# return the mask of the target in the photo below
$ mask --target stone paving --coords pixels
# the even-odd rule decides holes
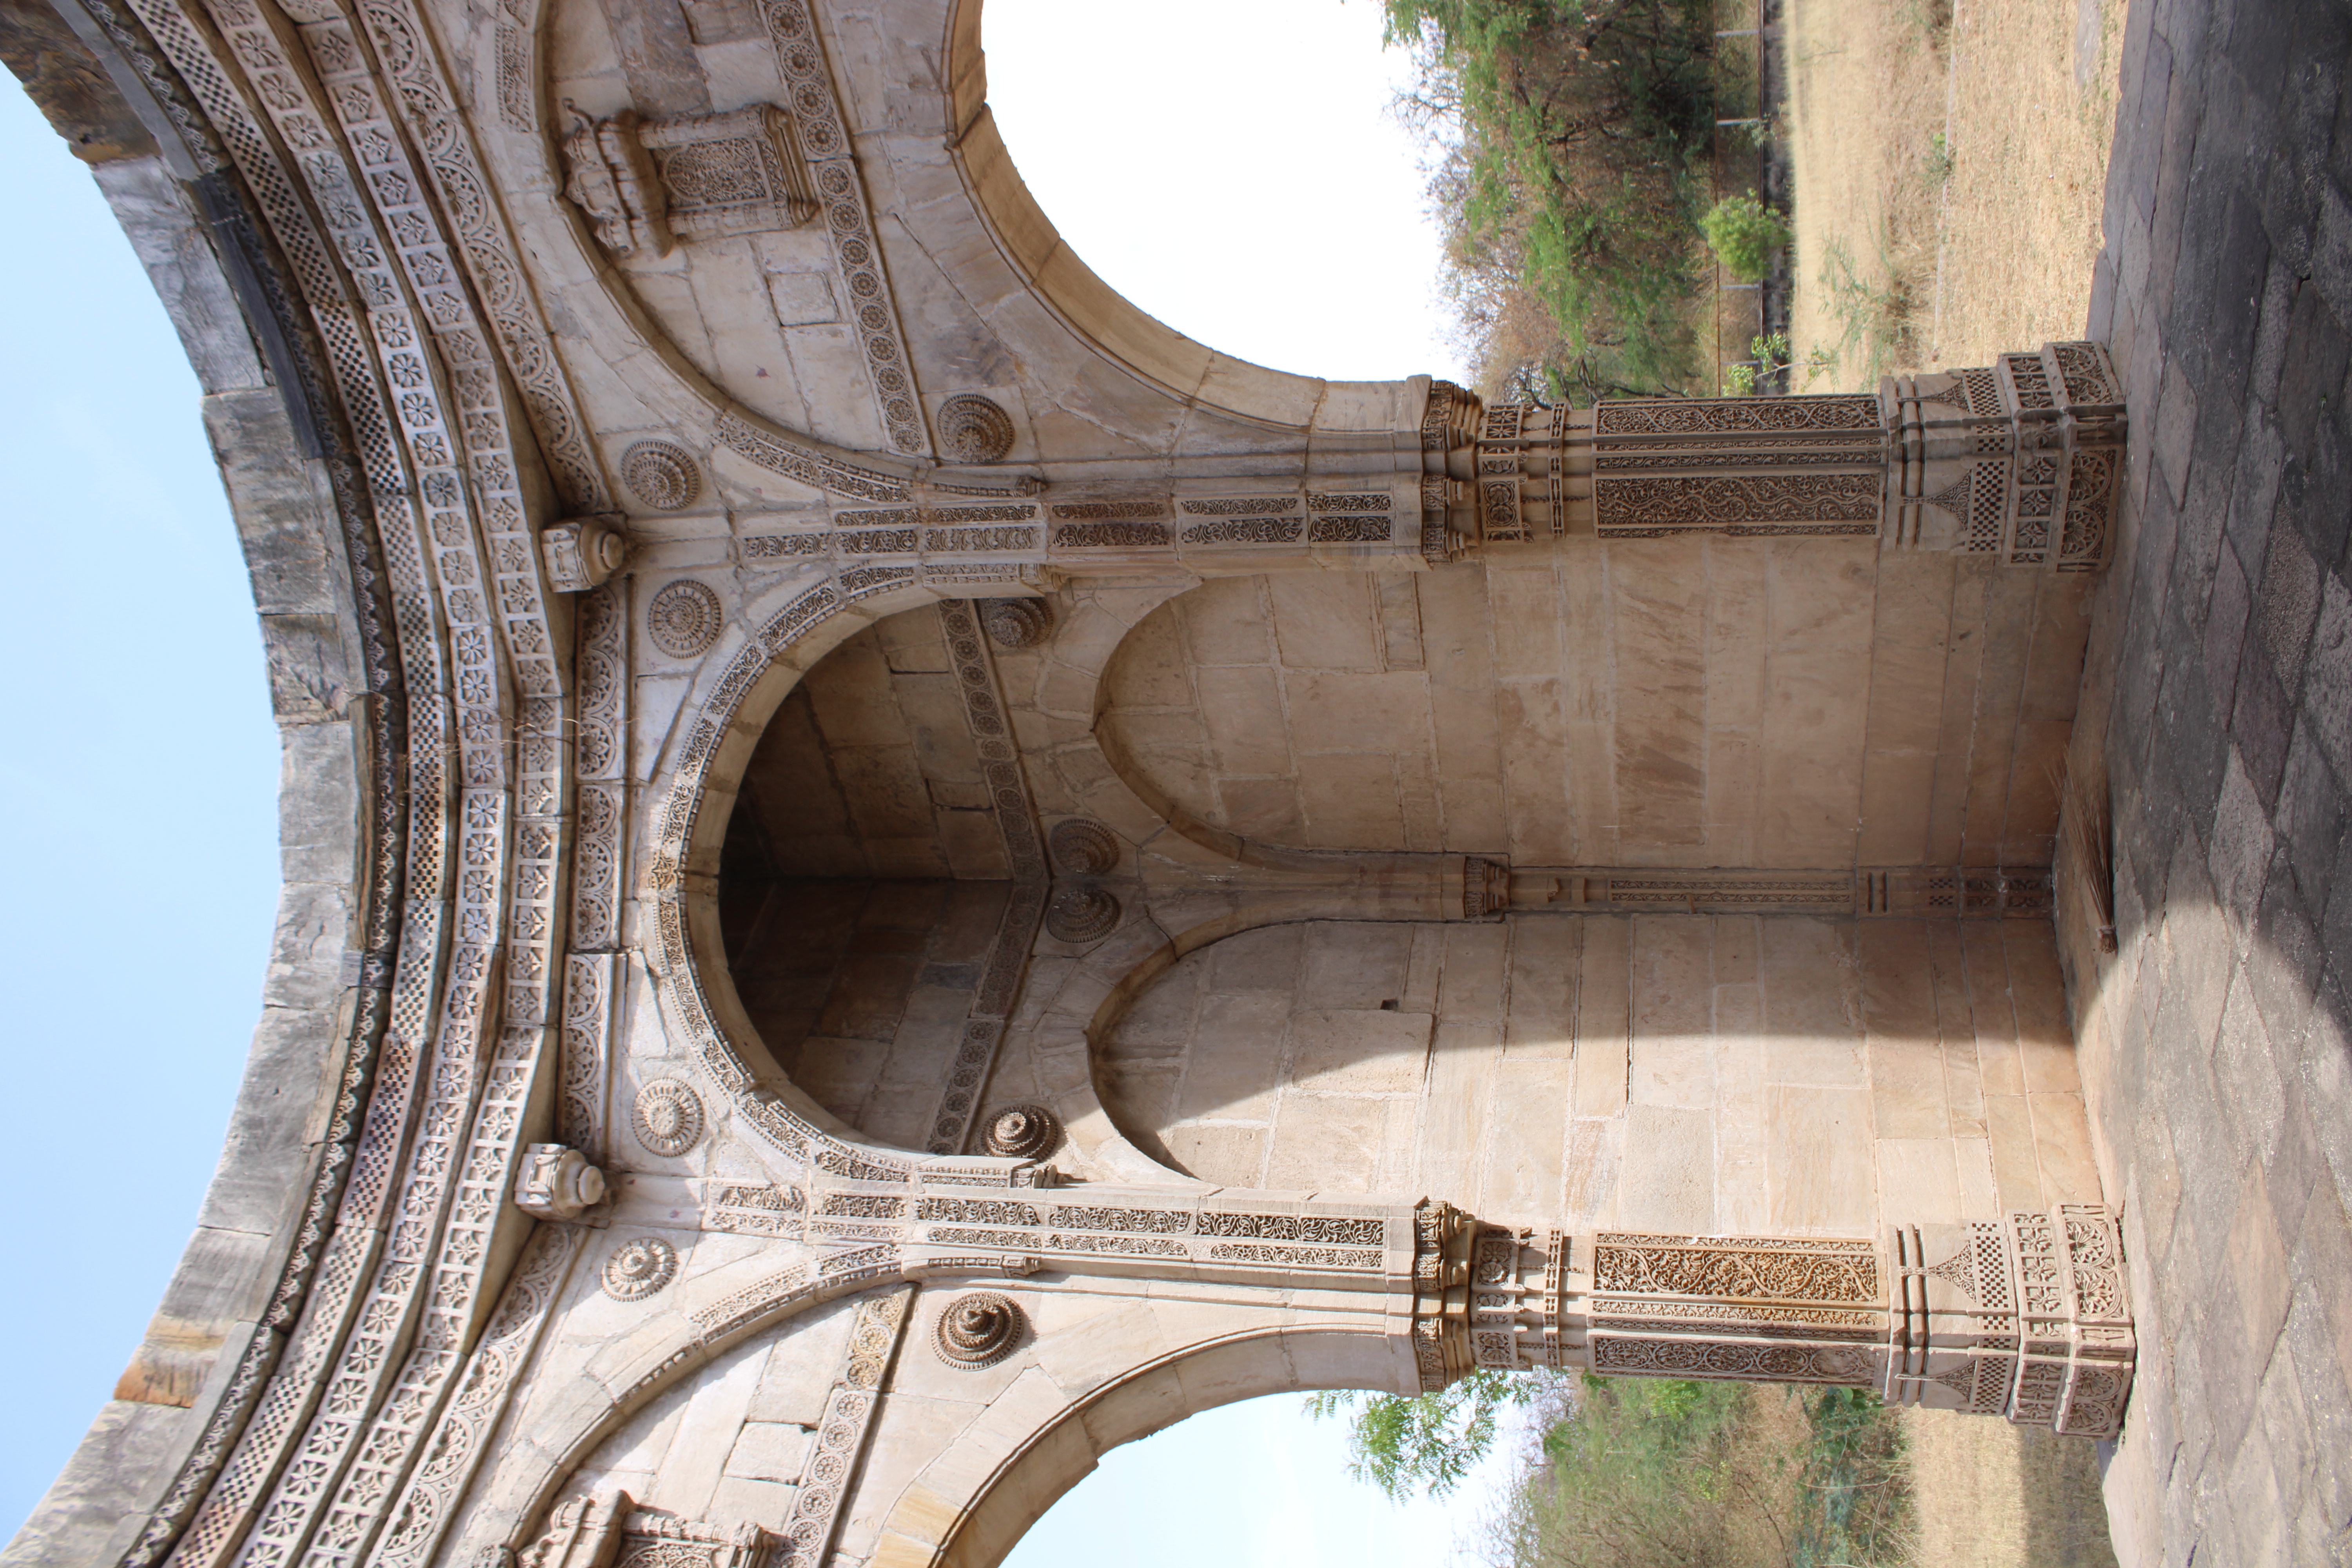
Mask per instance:
[[[2352,311],[2352,107],[2343,91],[2352,15],[2326,0],[2138,0],[2129,17],[2090,335],[2108,339],[2128,384],[2134,443],[2124,533],[2096,603],[2074,768],[2107,771],[2115,807],[2116,954],[2100,955],[2078,908],[2063,918],[2086,1093],[2111,1199],[2123,1202],[2142,1349],[2130,1420],[2105,1470],[2114,1541],[2125,1563],[2352,1563],[2352,426],[2346,418]]]

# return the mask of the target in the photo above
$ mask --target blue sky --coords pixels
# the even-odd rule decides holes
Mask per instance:
[[[170,1277],[215,1159],[256,1015],[276,895],[277,749],[247,580],[199,418],[197,387],[156,298],[87,172],[0,72],[0,208],[20,216],[0,254],[0,469],[11,479],[8,567],[19,589],[0,641],[0,823],[13,896],[0,901],[0,968],[13,999],[0,1040],[16,1109],[0,1152],[0,1183],[50,1219],[26,1228],[12,1289],[0,1293],[0,1535],[14,1533],[110,1390]],[[1461,372],[1445,342],[1412,143],[1385,115],[1401,57],[1381,53],[1373,0],[1188,0],[1181,14],[1083,0],[990,0],[990,90],[1008,144],[1043,206],[1081,256],[1147,310],[1216,348],[1286,370],[1353,379]],[[1489,1488],[1475,1481],[1451,1505],[1394,1509],[1345,1474],[1344,1434],[1285,1396],[1224,1407],[1115,1452],[1038,1524],[1011,1561],[1018,1568],[1117,1556],[1130,1568],[1437,1564],[1476,1519]]]

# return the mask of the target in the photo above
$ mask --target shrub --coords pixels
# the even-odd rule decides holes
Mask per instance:
[[[1765,207],[1752,192],[1723,198],[1699,222],[1706,240],[1726,270],[1745,282],[1761,279],[1769,269],[1771,254],[1788,245],[1791,237],[1789,226],[1780,215]]]

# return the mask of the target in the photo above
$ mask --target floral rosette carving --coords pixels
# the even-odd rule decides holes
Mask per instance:
[[[639,1237],[623,1245],[609,1257],[602,1272],[603,1289],[613,1299],[623,1301],[635,1301],[653,1296],[670,1283],[677,1272],[678,1258],[673,1246],[656,1237]]]
[[[656,1079],[642,1087],[633,1106],[632,1131],[638,1142],[652,1153],[672,1158],[684,1154],[700,1140],[706,1123],[700,1099],[690,1087],[673,1079]]]

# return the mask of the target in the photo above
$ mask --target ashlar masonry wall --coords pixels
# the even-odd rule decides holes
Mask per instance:
[[[1136,1003],[1098,1051],[1096,1077],[1113,1118],[1139,1146],[1198,1177],[1236,1186],[1428,1194],[1497,1219],[1689,1234],[1876,1235],[1883,1224],[1993,1220],[2005,1211],[2099,1199],[2051,930],[2045,922],[1827,919],[1788,916],[1521,916],[1487,923],[1306,922],[1251,930],[1187,955]]]
[[[1440,850],[1505,856],[1517,865],[1771,866],[2049,864],[2056,815],[2053,767],[2070,731],[2084,626],[2082,578],[2004,573],[1985,557],[1882,552],[1871,542],[1813,538],[1610,541],[1572,535],[1411,574],[1331,572],[1210,580],[1139,623],[1103,675],[1101,736],[1139,785],[1178,810],[1259,844],[1330,850]]]

